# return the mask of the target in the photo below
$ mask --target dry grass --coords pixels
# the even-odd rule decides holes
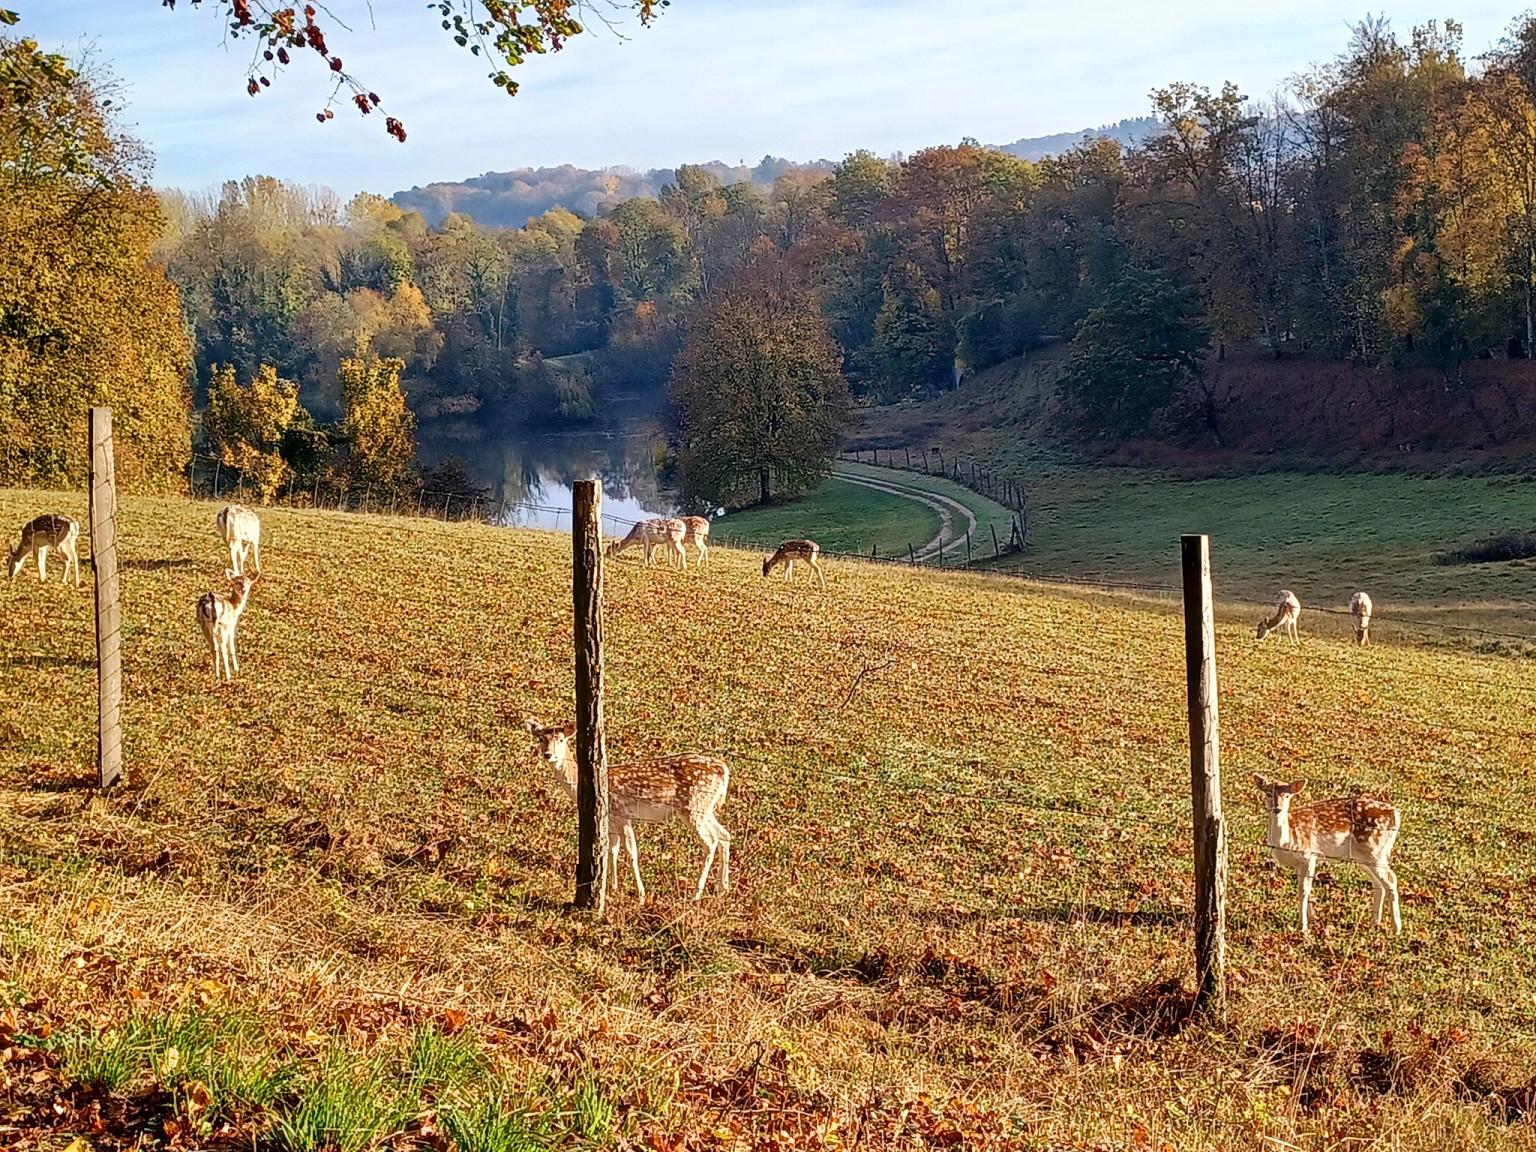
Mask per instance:
[[[521,1106],[562,1118],[611,1107],[613,1130],[583,1120],[577,1143],[659,1148],[840,1147],[1514,1148],[1534,1143],[1517,1114],[1536,1043],[1530,742],[1536,705],[1526,663],[1506,657],[1386,644],[1360,652],[1335,635],[1256,646],[1246,612],[1220,625],[1223,740],[1232,844],[1230,1019],[1186,1021],[1190,888],[1181,623],[1170,605],[1033,588],[1013,582],[833,563],[827,591],[760,578],[757,556],[718,551],[708,576],[611,565],[608,600],[609,749],[616,758],[699,748],[732,760],[733,893],[695,906],[686,899],[700,856],[682,828],[642,831],[642,860],[656,903],[641,909],[624,888],[605,924],[567,914],[575,817],[515,720],[570,715],[569,544],[557,537],[464,525],[273,510],[265,516],[263,580],[240,627],[241,681],[215,689],[192,606],[222,569],[211,505],[129,498],[123,505],[128,785],[104,796],[87,789],[94,743],[89,594],[25,578],[0,591],[0,988],[18,1014],[0,1033],[90,1034],[188,1005],[257,1019],[270,1050],[311,1076],[337,1053],[391,1052],[430,1020],[466,1028]],[[1314,899],[1315,944],[1295,939],[1294,883],[1265,862],[1252,772],[1306,774],[1316,795],[1359,787],[1389,793],[1406,811],[1397,862],[1406,896],[1401,940],[1374,932],[1364,877],[1338,869]],[[18,1146],[49,1147],[91,1106],[104,1116],[101,1146],[165,1134],[165,1094],[113,1113],[48,1056],[51,1096],[27,1087],[28,1045],[11,1035],[10,1115]],[[47,509],[84,514],[78,498],[0,491],[0,524]],[[273,1141],[292,1100],[235,1116],[230,1142]],[[426,1096],[399,1141],[432,1143]]]

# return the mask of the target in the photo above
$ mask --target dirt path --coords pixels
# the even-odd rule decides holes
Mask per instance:
[[[910,500],[930,507],[939,515],[941,524],[939,533],[930,541],[915,551],[915,560],[922,561],[936,555],[941,547],[947,548],[953,543],[964,538],[968,531],[974,535],[977,530],[977,521],[973,512],[962,502],[943,495],[905,484],[899,480],[876,479],[835,469],[830,473],[839,480]],[[961,522],[961,527],[956,528],[957,520]]]

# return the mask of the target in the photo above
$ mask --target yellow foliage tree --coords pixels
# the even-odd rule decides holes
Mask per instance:
[[[24,106],[0,100],[0,485],[79,486],[87,473],[86,408],[94,404],[113,407],[116,474],[124,488],[159,491],[181,489],[190,452],[188,376],[191,364],[190,339],[180,316],[179,296],[151,252],[164,223],[140,145],[119,135],[88,82],[57,77],[40,86]],[[0,72],[36,47],[0,38]]]
[[[402,483],[407,477],[415,457],[415,418],[408,409],[400,380],[405,363],[396,357],[369,357],[342,359],[339,370],[344,408],[342,428],[349,445],[348,470],[354,482],[370,486],[390,487]]]
[[[291,472],[281,453],[284,436],[300,411],[297,385],[279,378],[275,367],[262,365],[248,386],[239,385],[232,365],[216,365],[213,370],[209,391],[209,407],[203,418],[203,430],[224,465],[238,470],[256,489],[264,503],[270,500]]]

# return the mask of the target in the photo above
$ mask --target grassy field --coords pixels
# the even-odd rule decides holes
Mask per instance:
[[[1020,571],[1041,575],[1176,583],[1178,534],[1197,531],[1213,536],[1213,569],[1222,596],[1252,604],[1255,618],[1281,587],[1293,589],[1305,606],[1344,607],[1355,590],[1368,590],[1381,614],[1536,634],[1536,565],[1529,561],[1447,566],[1434,563],[1437,555],[1496,534],[1531,531],[1536,522],[1536,486],[1527,473],[1487,475],[1263,471],[1251,464],[1239,474],[1193,479],[1150,468],[1109,465],[1049,446],[1043,421],[1049,393],[1039,371],[1023,371],[1016,377],[995,374],[929,402],[861,412],[861,443],[943,445],[950,455],[979,461],[1024,483],[1032,502],[1030,548],[1006,562]]]
[[[803,536],[817,540],[826,550],[867,555],[873,546],[882,556],[906,556],[910,547],[919,551],[940,532],[940,514],[922,501],[852,482],[846,477],[907,489],[916,497],[936,496],[967,508],[977,523],[973,543],[977,556],[990,551],[991,531],[995,528],[1000,540],[1008,541],[1012,515],[1004,507],[947,479],[841,461],[835,466],[837,473],[803,499],[780,506],[742,510],[722,519],[715,530],[717,536],[756,542],[779,540]],[[946,557],[963,556],[966,519],[952,509],[953,534],[960,552],[946,548]]]
[[[94,744],[90,593],[21,578],[0,593],[0,1122],[8,1148],[541,1149],[1417,1149],[1534,1147],[1526,1083],[1536,1050],[1536,833],[1530,741],[1536,709],[1527,663],[1504,656],[1391,644],[1360,651],[1331,636],[1255,645],[1244,608],[1218,625],[1230,848],[1230,1012],[1225,1020],[1188,1020],[1190,860],[1181,622],[1169,605],[986,578],[830,561],[827,590],[761,579],[757,555],[721,550],[707,576],[617,562],[608,569],[608,736],[613,758],[712,749],[732,763],[733,892],[688,901],[701,852],[682,828],[640,832],[651,905],[622,889],[604,923],[568,913],[575,812],[536,760],[519,720],[571,715],[569,542],[559,537],[469,525],[273,510],[265,514],[264,576],[240,629],[241,681],[215,689],[192,607],[223,567],[209,504],[123,500],[127,785],[103,795],[88,788]],[[1306,776],[1314,796],[1365,787],[1402,805],[1403,937],[1375,931],[1364,877],[1340,867],[1316,891],[1312,944],[1295,937],[1295,882],[1266,862],[1253,771]],[[0,524],[49,508],[84,515],[75,497],[0,491]]]

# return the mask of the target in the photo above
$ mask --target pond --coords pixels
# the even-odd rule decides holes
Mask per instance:
[[[420,457],[429,466],[453,456],[463,463],[472,482],[490,491],[492,500],[507,504],[506,525],[550,530],[571,528],[572,486],[577,480],[595,478],[602,482],[605,532],[613,533],[619,524],[677,512],[677,498],[658,474],[666,441],[661,426],[642,396],[614,397],[596,423],[585,427],[547,431],[510,428],[503,431],[433,422],[420,430]]]

